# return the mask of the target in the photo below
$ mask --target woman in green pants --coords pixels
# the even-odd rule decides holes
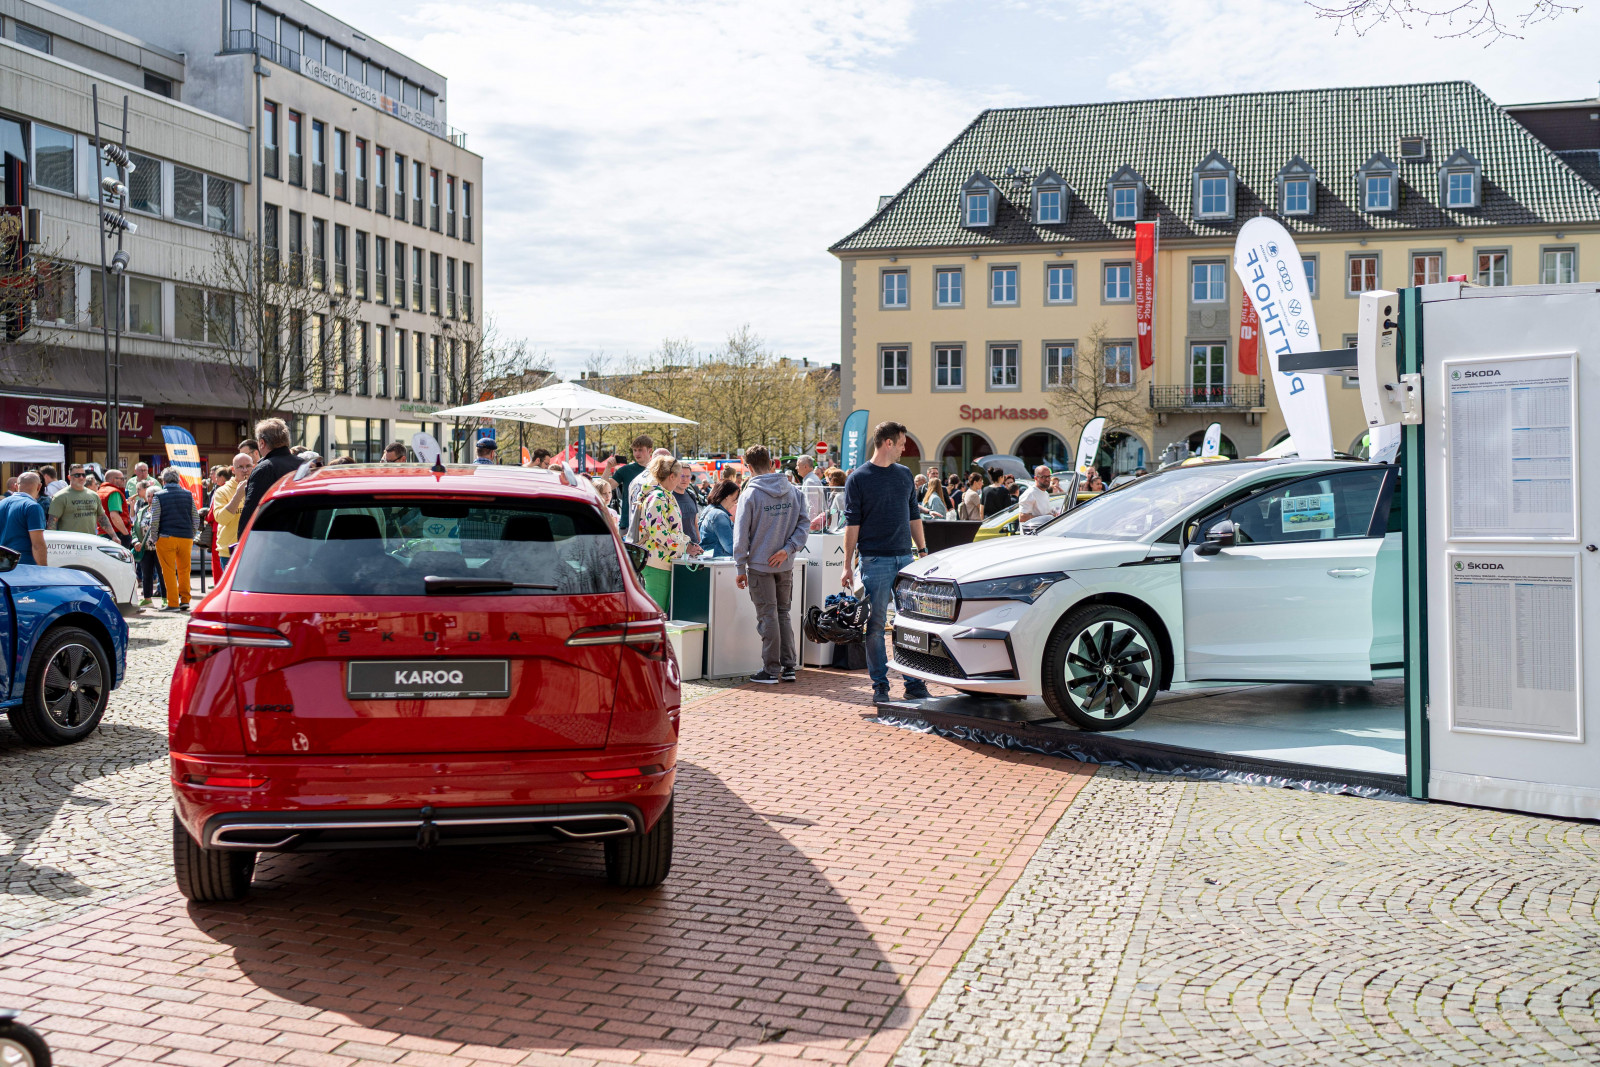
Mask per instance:
[[[671,586],[671,561],[685,550],[689,543],[672,489],[676,484],[679,468],[677,461],[669,456],[657,456],[652,459],[647,467],[648,487],[639,499],[640,517],[637,543],[649,553],[642,575],[646,590],[661,608],[666,612]]]

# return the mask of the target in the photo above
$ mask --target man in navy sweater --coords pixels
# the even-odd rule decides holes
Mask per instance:
[[[906,427],[888,420],[874,428],[872,457],[849,475],[845,485],[845,565],[842,583],[847,590],[854,588],[853,558],[858,550],[861,558],[861,576],[870,607],[865,649],[875,703],[889,700],[888,663],[883,633],[898,571],[913,561],[913,544],[918,554],[927,552],[912,472],[898,461],[904,450]],[[908,676],[905,680],[905,700],[927,699],[930,695],[923,681]]]

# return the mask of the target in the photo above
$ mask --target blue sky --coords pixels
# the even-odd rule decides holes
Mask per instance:
[[[677,337],[708,349],[746,322],[779,353],[825,361],[838,359],[839,266],[825,248],[868,218],[879,194],[897,191],[983,107],[1457,78],[1470,78],[1503,103],[1594,97],[1600,16],[1584,10],[1495,45],[1437,38],[1442,29],[1381,27],[1363,36],[1340,31],[1297,0],[1195,0],[1139,5],[1126,0],[816,0],[810,3],[738,0],[321,0],[326,9],[447,75],[449,121],[469,134],[469,147],[484,155],[485,307],[506,334],[523,337],[568,377],[601,352],[615,365]],[[1517,11],[1532,0],[1497,0],[1503,11]]]

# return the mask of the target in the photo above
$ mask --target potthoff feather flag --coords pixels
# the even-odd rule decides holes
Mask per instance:
[[[164,441],[169,463],[178,469],[181,482],[193,495],[197,508],[204,506],[203,491],[203,471],[197,444],[191,433],[180,427],[161,426],[161,431]]]

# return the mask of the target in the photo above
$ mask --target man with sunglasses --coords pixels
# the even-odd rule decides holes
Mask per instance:
[[[103,507],[99,496],[85,487],[86,470],[83,466],[74,464],[69,470],[69,486],[51,498],[48,514],[48,529],[92,535],[97,535],[100,529],[114,529]]]

